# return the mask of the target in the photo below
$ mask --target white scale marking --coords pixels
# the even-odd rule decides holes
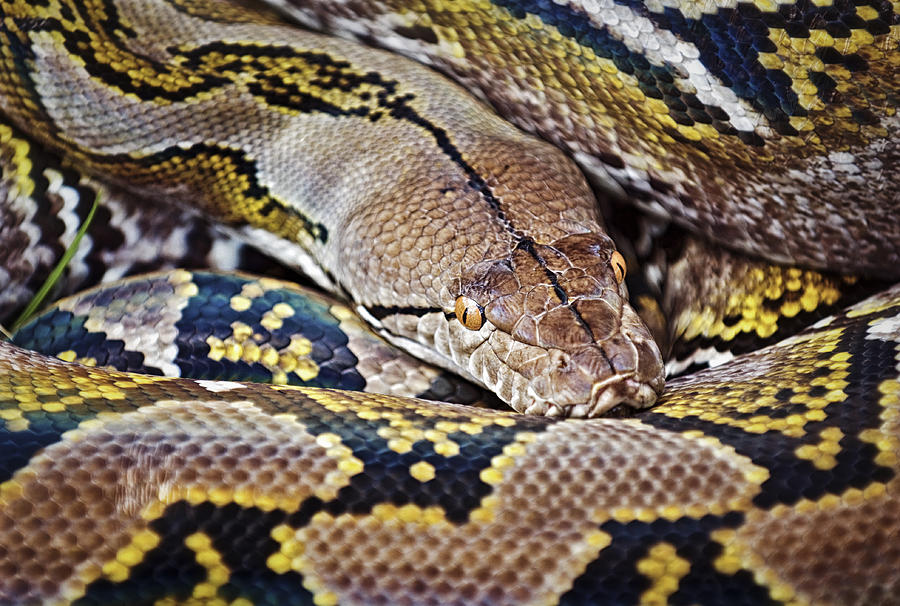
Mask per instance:
[[[216,393],[246,388],[245,385],[237,382],[227,381],[201,380],[196,380],[195,382],[202,387],[211,392]]]

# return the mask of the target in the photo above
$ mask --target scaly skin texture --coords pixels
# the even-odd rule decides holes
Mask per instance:
[[[524,604],[695,603],[890,604],[898,593],[900,351],[900,286],[896,286],[797,336],[713,370],[673,382],[659,406],[631,419],[570,420],[516,415],[369,394],[158,378],[68,364],[0,345],[0,602],[305,604]],[[67,157],[115,179],[114,165],[168,198],[177,190],[206,208],[228,201],[232,221],[252,219],[282,232],[300,227],[323,252],[346,232],[327,232],[337,218],[311,220],[259,185],[273,179],[263,153],[242,158],[231,149],[181,148],[187,131],[224,129],[232,137],[258,115],[248,112],[223,120],[225,89],[259,92],[225,100],[271,110],[272,121],[293,119],[289,103],[310,103],[327,119],[366,120],[372,108],[395,104],[374,123],[389,138],[397,102],[426,111],[411,99],[359,95],[361,115],[339,116],[323,111],[355,93],[353,66],[317,63],[319,95],[291,98],[294,83],[259,77],[270,62],[253,44],[232,57],[194,49],[153,47],[154,37],[132,37],[131,27],[153,17],[114,11],[112,1],[74,5],[67,11],[52,1],[13,7],[36,18],[2,20],[4,77],[36,86],[16,89],[18,119]],[[503,217],[490,204],[501,251],[480,256],[458,272],[460,302],[420,315],[372,304],[367,313],[419,333],[424,321],[436,346],[454,340],[476,349],[483,332],[519,331],[521,342],[563,341],[577,353],[587,334],[583,326],[562,336],[549,331],[566,305],[588,317],[625,299],[607,240],[571,217],[542,223],[531,240],[515,231],[528,208],[506,215],[506,174],[519,172],[525,185],[546,166],[564,171],[546,183],[566,184],[568,164],[528,156],[508,168],[493,154],[459,154],[484,183],[467,174],[455,186],[483,203],[497,191]],[[181,101],[151,97],[154,90],[183,87],[156,61],[122,75],[129,62],[174,55],[182,62],[174,68],[218,77],[186,84],[208,89]],[[242,22],[253,33],[255,16],[192,0],[182,3],[176,24],[217,16],[216,29]],[[364,234],[383,234],[387,224],[412,244],[419,243],[415,214],[396,219],[377,196]],[[338,191],[368,168],[332,159],[313,168]],[[77,57],[89,56],[85,43],[112,30],[116,41],[94,56],[102,73],[87,79]],[[172,157],[117,154],[152,131]],[[556,299],[522,296],[520,281],[540,273],[550,282],[525,286],[536,294],[553,289]],[[399,183],[418,187],[433,202],[434,185],[395,168]],[[402,250],[383,249],[410,276],[418,266]],[[439,221],[419,226],[426,240],[448,237]],[[394,167],[407,139],[385,140]],[[540,323],[516,321],[518,309],[540,310]],[[589,325],[591,334],[609,334],[610,323],[601,319]],[[385,92],[384,83],[365,72],[363,85]],[[421,125],[441,150],[437,158],[451,157],[435,132]],[[149,55],[128,58],[127,45],[141,45]],[[97,17],[85,28],[76,21],[82,9]],[[220,338],[247,336],[238,322]],[[121,139],[98,141],[107,125]],[[384,286],[366,274],[372,297]],[[163,37],[186,35],[186,28],[171,27]],[[69,136],[52,128],[56,120],[69,125]],[[71,66],[51,79],[45,68]],[[272,307],[267,324],[288,311]],[[153,125],[136,109],[152,107]],[[115,315],[115,300],[97,313]],[[584,277],[597,264],[606,274]],[[201,183],[214,193],[186,188]],[[62,111],[68,98],[78,111]]]
[[[249,12],[234,15],[227,3],[158,2],[2,3],[6,22],[0,66],[0,106],[15,123],[84,169],[138,192],[196,207],[229,224],[255,228],[261,245],[282,258],[290,255],[319,282],[347,293],[388,338],[493,390],[519,411],[592,417],[621,402],[640,408],[652,404],[663,385],[661,355],[627,301],[627,295],[610,262],[615,246],[604,234],[592,194],[575,166],[553,147],[521,134],[438,75],[389,55],[269,23]],[[544,337],[557,332],[561,315],[585,334],[573,349],[562,348],[559,336],[547,348],[496,327],[489,314],[482,327],[465,328],[454,315],[458,296],[465,294],[487,309],[496,297],[516,294],[471,281],[484,264],[515,268],[517,293],[529,303],[521,308]],[[574,279],[589,249],[592,261],[588,279]]]
[[[569,151],[600,187],[653,213],[664,214],[723,244],[780,263],[798,263],[845,273],[865,273],[875,277],[900,277],[900,169],[897,65],[900,60],[900,9],[888,0],[859,4],[842,0],[737,1],[651,0],[550,1],[530,0],[376,0],[369,2],[338,0],[270,0],[303,23],[396,50],[441,69],[491,102],[501,115]]]
[[[24,348],[87,365],[140,373],[208,380],[247,381],[356,390],[382,394],[424,398],[473,405],[507,408],[492,394],[417,360],[374,335],[345,304],[295,284],[269,278],[253,278],[245,274],[173,271],[138,276],[101,286],[61,300],[13,334],[12,343]]]
[[[97,207],[89,227],[62,275],[48,295],[47,301],[72,294],[97,283],[114,280],[128,274],[158,269],[202,267],[227,271],[236,269],[265,271],[270,275],[283,275],[298,279],[299,275],[284,268],[192,210],[159,205],[65,167],[60,158],[44,150],[29,136],[5,121],[0,120],[0,242],[0,324],[9,327],[31,299],[68,247],[96,201]]]
[[[830,271],[822,272],[796,265],[776,265],[739,254],[690,234],[668,221],[637,214],[624,204],[604,207],[603,213],[631,268],[627,281],[633,304],[652,332],[666,360],[667,376],[695,371],[710,364],[720,364],[738,355],[778,342],[819,320],[890,286],[890,281],[860,278]]]
[[[898,418],[900,403],[900,287],[894,287],[795,337],[712,370],[672,381],[658,406],[632,419],[560,420],[362,393],[142,376],[63,363],[0,342],[0,415],[8,454],[0,462],[0,601],[7,603],[152,603],[163,599],[264,604],[637,604],[641,603],[870,605],[897,603],[900,517]]]
[[[677,257],[671,260],[667,269],[662,307],[669,321],[667,342],[674,344],[671,351],[666,353],[668,374],[678,373],[709,360],[718,365],[734,356],[780,340],[826,315],[891,285],[883,281],[863,280],[831,272],[824,273],[795,266],[777,266],[739,256],[689,237]]]

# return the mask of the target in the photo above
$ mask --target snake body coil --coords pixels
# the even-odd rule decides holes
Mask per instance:
[[[900,426],[900,287],[890,287],[788,339],[710,370],[671,381],[655,407],[629,418],[563,419],[598,415],[621,403],[645,409],[662,393],[662,356],[627,299],[623,258],[605,234],[593,194],[573,163],[553,147],[521,133],[437,74],[384,53],[297,30],[272,17],[218,0],[0,1],[0,102],[4,192],[8,200],[34,194],[24,132],[73,168],[122,192],[200,210],[355,302],[358,311],[392,342],[494,390],[526,416],[406,398],[290,386],[166,378],[67,364],[0,342],[0,603],[423,604],[895,603],[900,589]],[[798,17],[741,3],[706,16],[690,5],[498,2],[459,3],[447,13],[423,2],[416,16],[384,1],[353,17],[358,37],[387,22],[384,41],[454,72],[522,124],[566,146],[609,192],[626,193],[645,206],[747,250],[755,236],[765,257],[896,278],[898,254],[895,214],[896,90],[877,78],[897,57],[897,13],[889,4],[832,7],[851,32],[823,26],[839,50],[812,26],[833,14],[807,9],[810,46],[796,43]],[[253,297],[228,294],[232,333],[209,335],[204,343],[224,356],[225,338],[278,336],[275,324],[299,312],[293,298],[248,332],[242,315]],[[783,277],[784,316],[817,306],[817,276],[748,266],[747,273]],[[727,11],[743,56],[722,52],[716,67],[704,45],[690,58],[698,24],[712,30]],[[811,205],[802,175],[832,176],[842,167],[860,173]],[[686,330],[728,332],[737,302],[724,296],[724,316],[702,308]],[[351,2],[326,17],[304,10],[295,14],[327,24],[346,21]],[[197,293],[196,275],[177,273],[180,295]],[[468,15],[476,33],[441,20]],[[825,221],[828,237],[811,245],[809,236]],[[662,48],[670,42],[686,61],[678,62]],[[187,303],[163,318],[172,327]]]
[[[11,3],[5,7],[6,19],[21,25],[6,32],[4,69],[0,81],[4,109],[21,128],[42,123],[33,134],[86,169],[141,191],[198,207],[229,223],[250,225],[256,239],[288,254],[323,285],[344,290],[388,337],[425,358],[485,384],[521,412],[594,416],[623,401],[639,407],[651,404],[663,387],[660,351],[632,309],[611,263],[613,243],[603,232],[592,194],[574,166],[553,147],[522,135],[439,77],[411,63],[396,67],[391,56],[277,25],[251,23],[212,4],[207,18],[195,4],[126,2],[102,5],[53,3],[47,8]],[[477,326],[460,321],[468,308],[479,318]],[[257,128],[240,128],[249,119]]]
[[[900,380],[900,290],[895,287],[800,335],[720,367],[671,382],[660,405],[633,419],[557,420],[368,394],[217,381],[193,381],[120,373],[55,361],[0,343],[0,408],[5,424],[0,513],[0,599],[8,603],[72,602],[79,604],[182,602],[281,604],[479,604],[796,603],[851,604],[896,603],[900,490],[898,483]]]
[[[491,102],[504,117],[569,151],[605,194],[621,197],[652,213],[666,215],[720,243],[772,261],[898,278],[900,228],[895,220],[900,182],[896,167],[900,159],[895,133],[900,129],[900,84],[896,76],[900,18],[896,5],[884,0],[864,4],[844,0],[771,2],[764,0],[743,0],[700,3],[690,0],[598,0],[594,1],[504,0],[423,1],[381,0],[359,3],[336,0],[276,0],[288,13],[307,24],[389,47],[443,70]]]

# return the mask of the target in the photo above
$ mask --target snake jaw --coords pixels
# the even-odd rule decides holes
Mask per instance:
[[[533,399],[523,412],[527,414],[536,414],[555,417],[586,418],[592,418],[600,416],[617,406],[622,404],[638,409],[651,406],[662,392],[663,382],[649,384],[636,380],[634,375],[624,376],[618,375],[592,385],[590,399],[588,403],[563,406],[539,398]]]
[[[574,406],[568,416],[589,418],[598,416],[610,410],[617,405],[624,404],[636,409],[645,408],[651,406],[662,392],[664,383],[662,379],[648,383],[637,379],[635,375],[614,378],[616,379],[603,383],[598,383],[593,386],[590,404]]]

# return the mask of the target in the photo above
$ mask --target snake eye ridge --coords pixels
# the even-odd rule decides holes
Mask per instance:
[[[618,283],[622,283],[626,275],[626,264],[623,256],[617,251],[613,251],[610,262],[614,270],[616,279]]]
[[[484,308],[472,299],[465,296],[460,296],[456,299],[455,306],[455,313],[458,320],[465,328],[475,331],[479,330],[483,325],[485,321]]]

